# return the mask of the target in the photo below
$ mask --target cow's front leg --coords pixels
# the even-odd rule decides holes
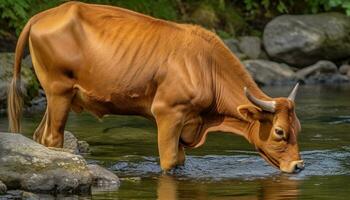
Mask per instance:
[[[183,166],[185,162],[185,151],[183,145],[179,144],[178,150],[177,161],[177,165],[179,166]]]
[[[158,132],[158,147],[160,159],[160,165],[164,173],[175,167],[178,163],[179,141],[181,130],[183,126],[183,115],[179,108],[173,108],[166,106],[162,106],[160,107],[156,107],[152,108],[152,111],[155,116],[157,124]]]

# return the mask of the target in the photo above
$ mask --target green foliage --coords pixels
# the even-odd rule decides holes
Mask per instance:
[[[262,9],[270,13],[273,12],[277,12],[277,14],[292,13],[291,11],[298,13],[311,13],[309,12],[315,13],[334,10],[343,10],[346,14],[350,16],[350,0],[244,0],[244,5],[246,10],[252,14],[256,14],[262,11]]]
[[[8,26],[14,28],[19,31],[22,27],[24,24],[27,17],[27,11],[30,5],[29,5],[27,0],[15,0],[17,1],[9,0],[0,0],[0,18],[3,20],[8,21]]]
[[[54,7],[68,1],[66,0],[0,0],[0,20],[4,21],[8,24],[9,28],[13,28],[18,35],[21,30],[30,17],[41,11]],[[130,9],[135,11],[140,12],[160,18],[171,20],[175,20],[179,17],[176,9],[176,5],[175,1],[169,0],[151,0],[153,1],[145,0],[83,0],[83,2],[92,3],[105,4],[118,6]],[[0,33],[2,29],[0,26]]]
[[[350,16],[350,0],[310,0],[308,1],[307,2],[309,7],[312,13],[316,13],[322,11],[329,11],[333,9],[339,8],[343,9],[348,16]]]
[[[175,20],[178,16],[177,17],[176,1],[174,0],[83,0],[83,2],[91,3],[104,4],[118,6],[129,9],[146,14],[159,18],[171,20]]]
[[[0,20],[7,22],[8,28],[12,28],[17,32],[15,33],[19,34],[21,30],[31,16],[41,11],[55,6],[65,1],[61,0],[0,0]],[[1,28],[0,29],[0,31],[4,31]]]
[[[238,34],[259,34],[259,30],[272,18],[278,15],[287,13],[292,14],[315,13],[330,11],[338,11],[343,12],[350,16],[350,0],[242,0],[148,0],[80,0],[89,3],[105,4],[122,7],[163,19],[183,22],[198,23],[212,30],[214,30],[222,36],[227,37]],[[18,34],[30,17],[41,11],[60,5],[69,0],[0,0],[0,36],[14,31]]]

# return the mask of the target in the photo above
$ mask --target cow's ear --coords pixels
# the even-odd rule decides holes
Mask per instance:
[[[262,109],[253,105],[241,105],[237,107],[237,110],[240,116],[245,120],[249,122],[256,120],[258,120],[262,117],[261,116]]]

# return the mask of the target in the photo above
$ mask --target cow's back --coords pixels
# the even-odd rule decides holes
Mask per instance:
[[[167,76],[177,76],[179,81],[177,87],[188,87],[188,90],[198,92],[198,88],[194,88],[192,81],[195,75],[195,66],[187,63],[192,54],[187,52],[194,44],[193,35],[188,33],[191,26],[177,24],[160,20],[119,8],[79,3],[65,3],[58,7],[39,14],[34,17],[30,38],[31,49],[37,52],[31,52],[46,70],[35,68],[39,79],[43,86],[48,85],[56,81],[60,82],[65,81],[71,83],[73,88],[78,91],[76,102],[86,108],[95,112],[99,115],[110,113],[123,114],[134,114],[151,115],[150,109],[153,99],[158,87]],[[199,56],[194,55],[198,62]],[[189,65],[193,69],[186,69]]]

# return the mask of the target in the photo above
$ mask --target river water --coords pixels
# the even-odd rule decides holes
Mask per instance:
[[[79,139],[88,141],[93,152],[85,157],[89,162],[101,164],[116,173],[121,179],[121,185],[119,189],[114,188],[94,189],[91,196],[73,196],[73,198],[94,199],[159,199],[163,200],[182,199],[278,199],[350,199],[350,86],[343,85],[341,86],[304,86],[300,88],[297,98],[297,113],[302,125],[302,131],[299,135],[299,144],[306,167],[300,174],[284,174],[270,166],[254,151],[253,147],[241,137],[226,133],[213,133],[209,135],[205,145],[197,149],[186,151],[187,157],[185,166],[174,170],[172,176],[162,176],[160,171],[156,139],[156,129],[153,123],[143,118],[130,116],[113,116],[107,117],[100,121],[86,113],[70,115],[66,130],[72,131]],[[24,134],[30,137],[43,115],[39,114],[23,116]],[[274,87],[263,89],[269,96],[287,96],[291,87]],[[0,115],[0,131],[7,131],[7,120],[4,115]]]

